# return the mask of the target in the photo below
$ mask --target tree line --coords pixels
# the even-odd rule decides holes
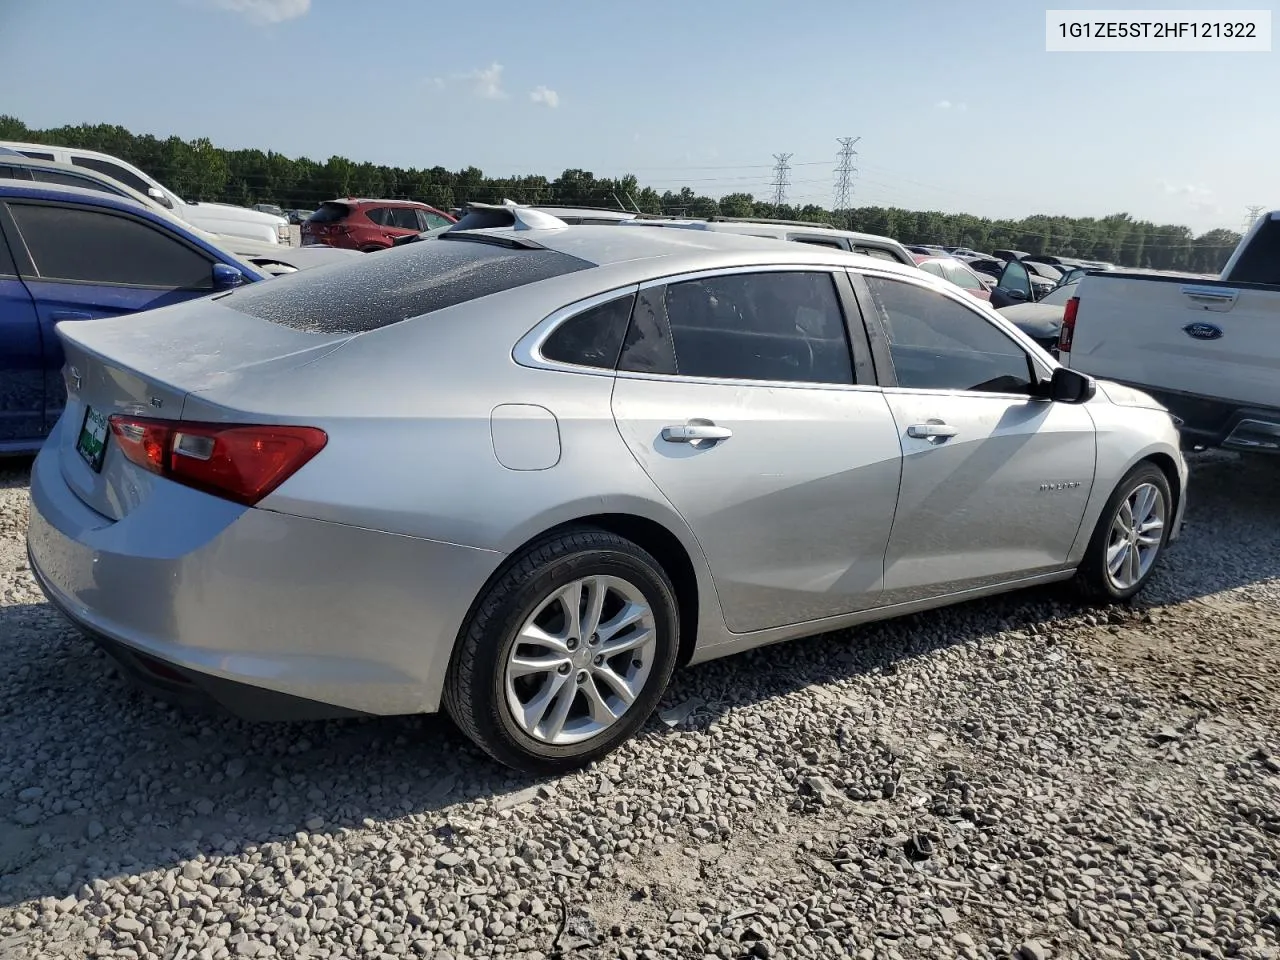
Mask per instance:
[[[206,138],[190,140],[133,133],[116,124],[88,124],[33,130],[15,117],[0,114],[0,139],[95,149],[132,163],[184,198],[244,205],[271,203],[286,209],[312,209],[326,200],[347,196],[417,200],[447,211],[470,201],[497,202],[507,198],[527,203],[620,207],[650,213],[706,217],[715,215],[820,221],[844,228],[892,237],[906,244],[962,245],[983,251],[1012,249],[1111,262],[1121,266],[1218,273],[1241,237],[1227,228],[1196,235],[1186,226],[1136,220],[1126,213],[1084,218],[1036,214],[1017,220],[996,220],[972,215],[871,206],[832,211],[817,205],[777,205],[748,193],[734,193],[717,198],[701,195],[689,187],[661,192],[640,184],[635,175],[600,179],[584,169],[568,169],[552,180],[537,174],[493,178],[474,166],[453,172],[443,167],[404,168],[353,161],[336,155],[322,161],[254,149],[223,150]]]

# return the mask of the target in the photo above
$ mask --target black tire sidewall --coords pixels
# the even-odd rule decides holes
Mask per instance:
[[[521,584],[498,584],[509,588],[509,594],[484,624],[484,637],[477,651],[470,702],[475,705],[474,719],[487,747],[499,760],[524,769],[546,771],[576,767],[605,754],[635,733],[652,714],[670,679],[679,649],[678,618],[673,587],[657,563],[643,550],[618,537],[616,545],[591,547],[553,560]],[[643,690],[625,717],[590,740],[558,747],[537,741],[519,728],[505,699],[505,663],[523,623],[536,607],[556,590],[577,579],[594,575],[613,576],[627,581],[640,590],[654,615],[656,642],[653,667]]]
[[[1150,463],[1140,463],[1128,472],[1113,492],[1100,517],[1090,548],[1088,576],[1091,581],[1090,588],[1100,595],[1118,602],[1130,599],[1143,589],[1157,568],[1163,556],[1174,520],[1174,503],[1168,478],[1160,468]],[[1165,520],[1157,555],[1148,572],[1132,587],[1122,590],[1116,588],[1107,572],[1106,555],[1110,530],[1120,506],[1138,485],[1149,482],[1155,484],[1161,492],[1165,505]]]

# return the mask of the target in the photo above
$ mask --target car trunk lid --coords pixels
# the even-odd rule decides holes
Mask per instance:
[[[120,519],[145,500],[156,482],[166,482],[130,464],[114,441],[107,422],[113,414],[181,421],[186,400],[192,392],[215,387],[230,387],[247,375],[272,375],[312,362],[352,338],[348,335],[328,335],[304,332],[221,307],[214,297],[125,317],[61,323],[56,327],[67,359],[63,371],[69,397],[57,437],[59,463],[68,485],[85,504],[112,520]]]

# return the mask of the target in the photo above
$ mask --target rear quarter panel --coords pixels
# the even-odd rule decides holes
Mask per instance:
[[[1234,284],[1192,277],[1160,277],[1109,273],[1086,275],[1077,291],[1079,303],[1072,349],[1062,360],[1064,364],[1093,376],[1149,387],[1224,399],[1252,405],[1280,407],[1280,288],[1254,284]],[[1191,337],[1186,328],[1193,324],[1203,324],[1210,337],[1217,331],[1217,339]]]
[[[317,362],[267,378],[242,376],[189,395],[182,411],[187,419],[265,419],[308,423],[323,428],[330,436],[325,450],[260,504],[265,509],[510,554],[549,528],[587,516],[614,513],[638,516],[660,524],[680,541],[697,574],[704,635],[725,629],[701,549],[687,526],[639,466],[620,436],[611,411],[613,374],[566,373],[517,365],[511,353],[517,341],[548,314],[598,289],[570,276],[488,297],[354,338]],[[544,469],[512,469],[500,462],[494,448],[494,408],[507,404],[541,407],[555,417],[559,451],[552,465]]]

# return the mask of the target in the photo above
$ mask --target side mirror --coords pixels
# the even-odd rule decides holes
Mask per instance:
[[[1066,367],[1056,367],[1053,373],[1049,391],[1050,399],[1057,402],[1080,404],[1090,401],[1096,394],[1096,382],[1093,378]]]
[[[151,198],[155,200],[167,209],[172,209],[172,203],[168,196],[163,191],[156,187],[149,187],[146,194]]]
[[[215,263],[212,268],[212,278],[214,290],[228,290],[242,285],[245,281],[242,271],[234,266],[221,263]]]

